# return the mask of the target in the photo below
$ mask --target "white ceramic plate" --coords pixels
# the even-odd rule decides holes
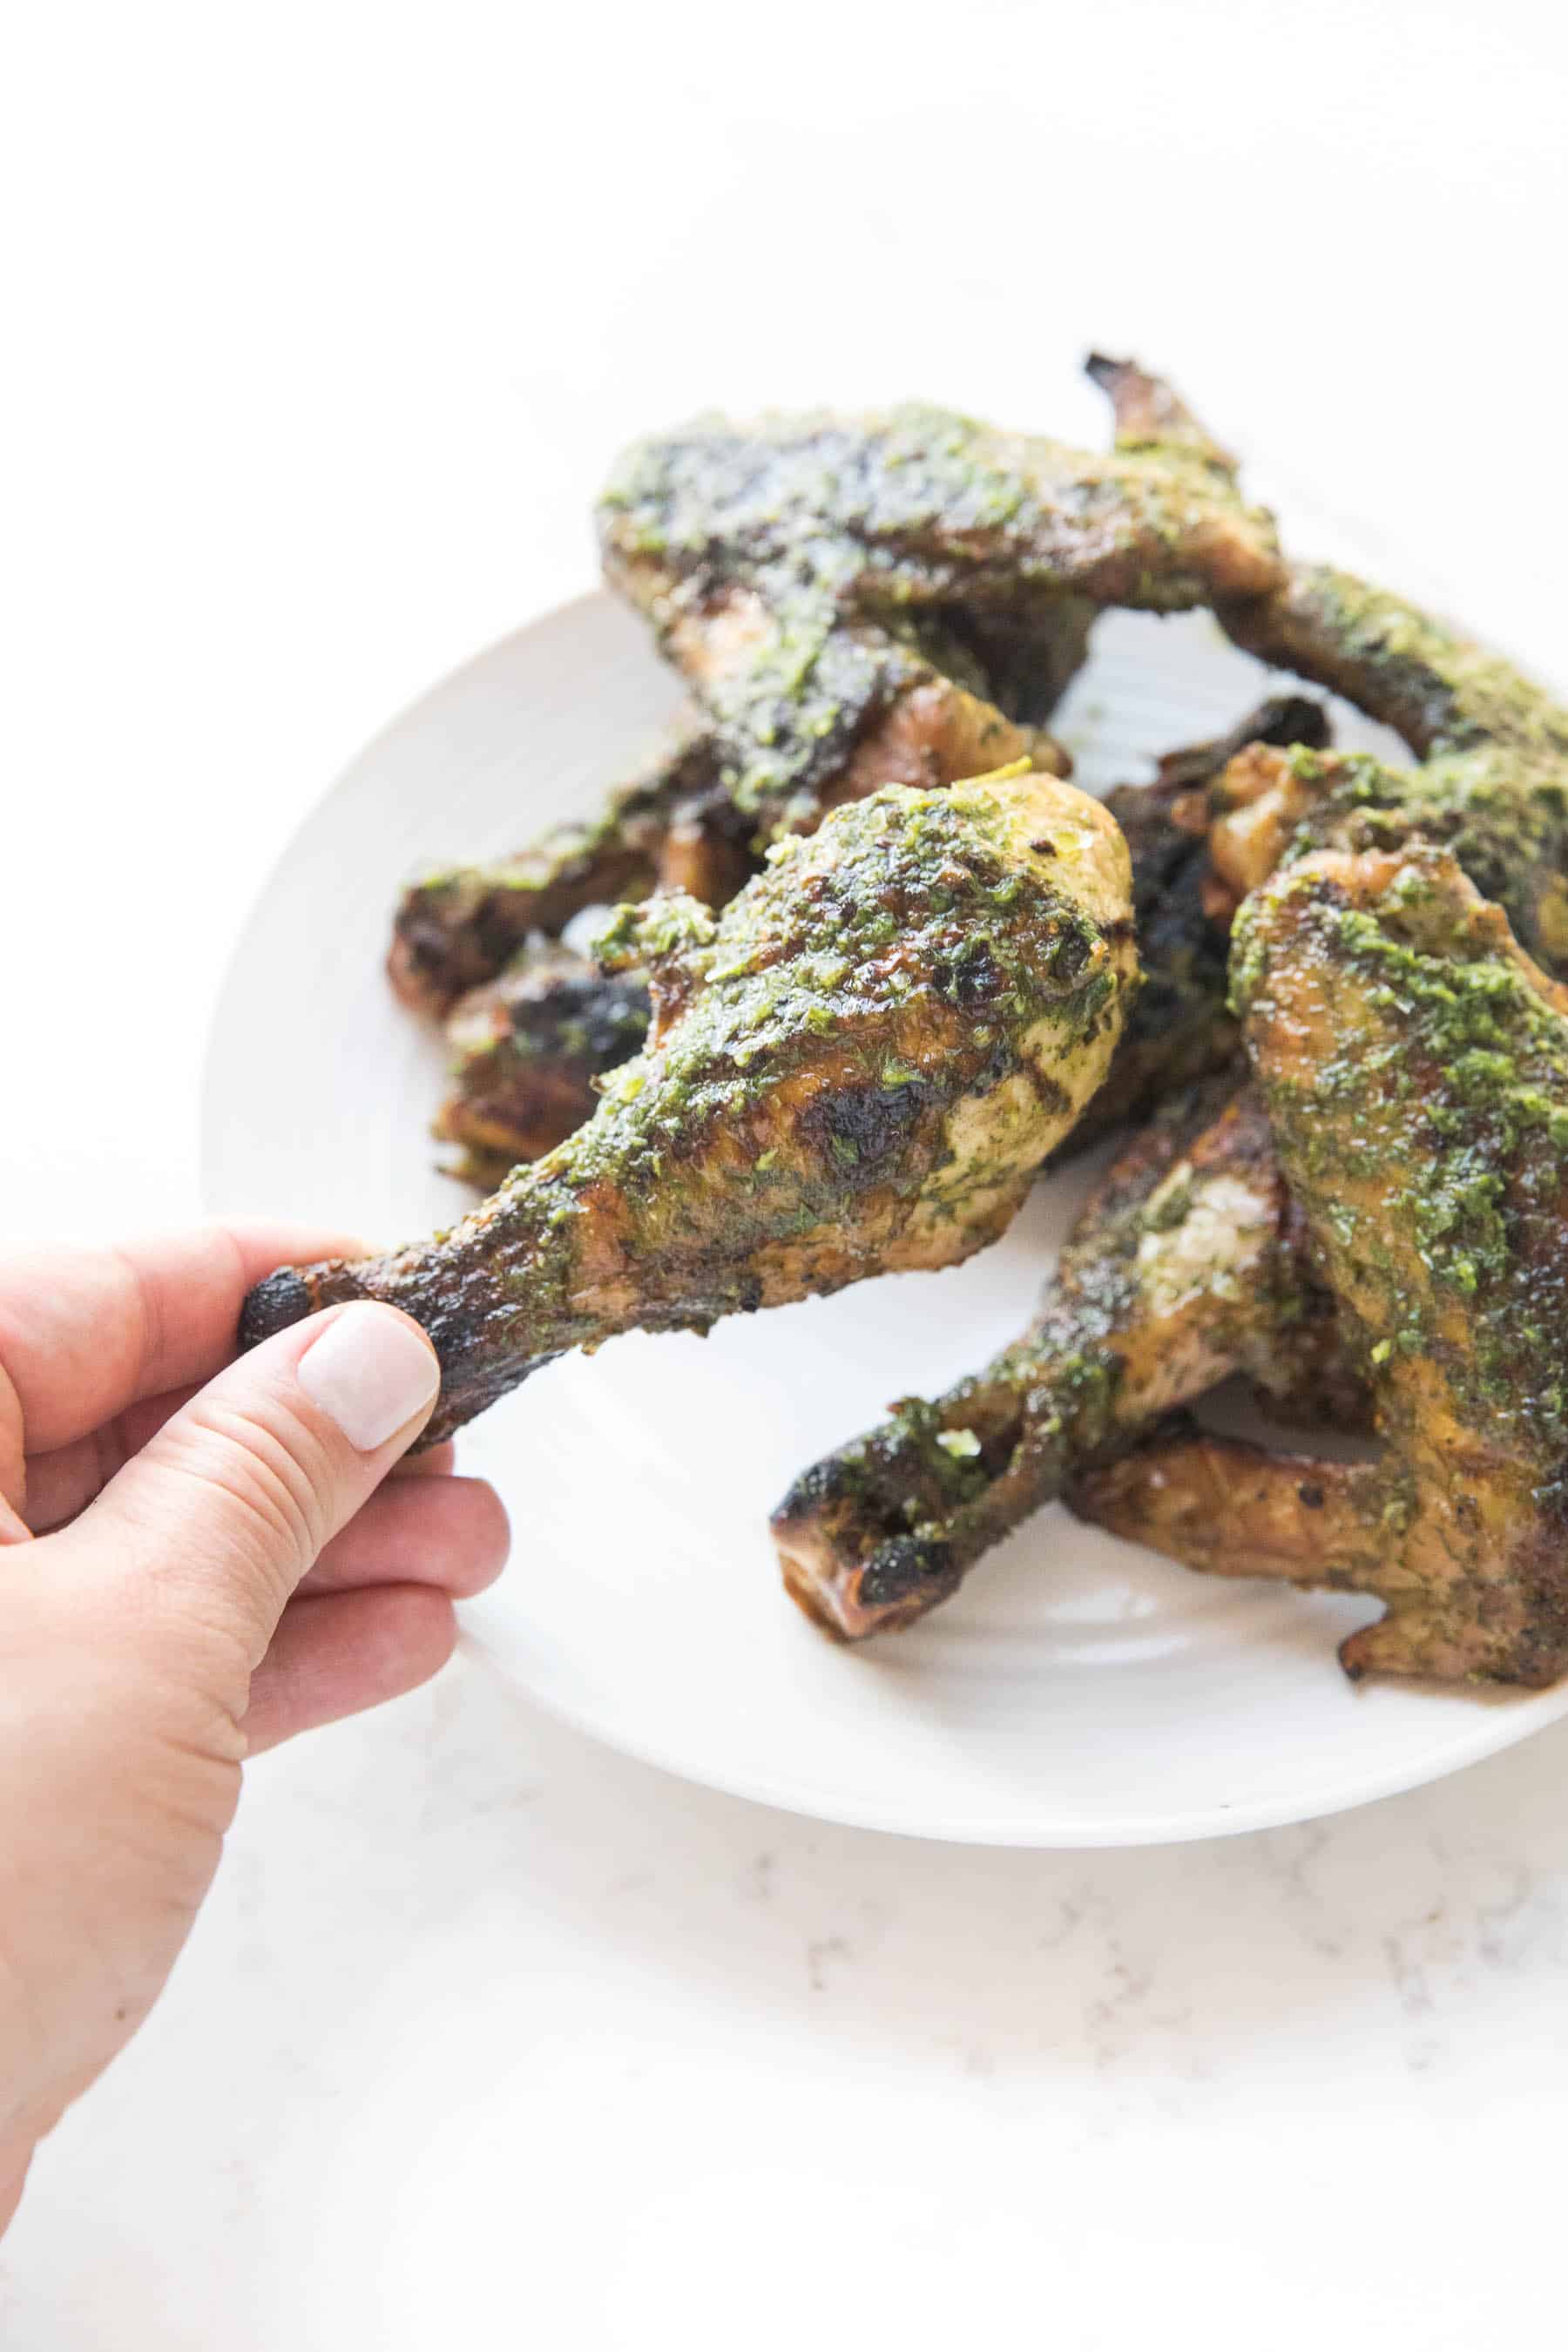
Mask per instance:
[[[1344,1681],[1333,1644],[1370,1611],[1360,1601],[1205,1580],[1046,1510],[976,1570],[958,1599],[913,1631],[848,1651],[829,1645],[783,1597],[766,1530],[767,1513],[797,1469],[879,1418],[890,1397],[941,1387],[1016,1331],[1089,1180],[1075,1170],[1039,1192],[1002,1244],[957,1271],[904,1276],[719,1328],[710,1339],[635,1336],[547,1369],[467,1433],[466,1465],[493,1478],[513,1517],[515,1563],[499,1589],[467,1612],[469,1640],[544,1706],[616,1746],[698,1781],[835,1822],[995,1844],[1100,1845],[1193,1838],[1308,1818],[1433,1779],[1520,1739],[1568,1710],[1568,1691],[1499,1699]],[[391,1244],[453,1221],[469,1196],[434,1171],[426,1126],[443,1084],[440,1041],[395,1004],[381,975],[389,914],[403,878],[420,865],[503,852],[590,801],[627,767],[677,698],[632,616],[599,595],[573,604],[496,646],[442,685],[370,747],[298,835],[246,929],[221,1000],[205,1078],[205,1169],[210,1206],[338,1222]],[[1147,753],[1220,730],[1259,696],[1263,677],[1207,623],[1116,615],[1106,621],[1060,721],[1090,787],[1147,773]]]

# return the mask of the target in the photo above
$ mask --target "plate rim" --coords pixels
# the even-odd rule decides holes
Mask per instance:
[[[1289,1797],[1168,1815],[1130,1816],[1124,1830],[1077,1829],[1058,1823],[1036,1832],[1004,1830],[959,1814],[917,1825],[879,1813],[877,1807],[837,1805],[827,1797],[807,1803],[760,1775],[700,1773],[637,1733],[603,1729],[590,1711],[524,1683],[509,1668],[501,1644],[486,1634],[482,1622],[485,1596],[459,1605],[460,1649],[465,1657],[500,1677],[516,1695],[566,1727],[668,1778],[801,1819],[908,1840],[1011,1851],[1095,1851],[1132,1850],[1202,1843],[1324,1820],[1438,1783],[1549,1728],[1568,1712],[1568,1678],[1547,1691],[1477,1695],[1483,1727],[1434,1769],[1422,1761],[1310,1800],[1309,1811]],[[1518,1713],[1537,1709],[1527,1723],[1515,1724]],[[1322,1661],[1325,1673],[1336,1670],[1331,1653]],[[1359,1696],[1375,1698],[1374,1687]]]

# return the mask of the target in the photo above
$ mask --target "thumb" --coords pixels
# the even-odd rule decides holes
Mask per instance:
[[[329,1309],[278,1335],[233,1363],[178,1411],[56,1543],[77,1554],[95,1586],[109,1580],[121,1620],[147,1633],[167,1663],[199,1649],[205,1678],[215,1667],[222,1679],[213,1695],[243,1712],[249,1675],[262,1659],[290,1595],[327,1542],[345,1525],[424,1427],[439,1389],[439,1365],[428,1339],[412,1319],[384,1304],[355,1302]]]

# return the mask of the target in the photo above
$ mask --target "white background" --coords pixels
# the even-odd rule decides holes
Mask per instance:
[[[96,1232],[193,1213],[199,1060],[216,985],[241,917],[297,821],[361,740],[432,677],[593,577],[586,509],[610,453],[633,432],[705,405],[863,402],[916,392],[1074,436],[1099,429],[1075,362],[1089,341],[1168,367],[1272,490],[1299,480],[1411,579],[1451,579],[1472,624],[1563,684],[1568,35],[1545,5],[1144,5],[683,7],[52,5],[12,25],[0,67],[5,272],[0,1208],[8,1233]],[[877,2342],[1127,2347],[1200,2325],[1207,2346],[1455,2347],[1536,2336],[1553,2322],[1568,2011],[1568,1728],[1445,1786],[1321,1827],[1200,1849],[1093,1857],[963,1853],[818,1829],[684,1788],[587,1748],[468,1667],[420,1697],[258,1767],[220,1887],[154,2022],[46,2152],[0,2267],[5,2352],[397,2352],[445,2342],[608,2351]]]

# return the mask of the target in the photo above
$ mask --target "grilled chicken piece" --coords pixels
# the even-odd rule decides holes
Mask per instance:
[[[1298,1394],[1308,1381],[1342,1398],[1345,1387],[1332,1305],[1307,1273],[1303,1230],[1280,1178],[1261,1103],[1250,1090],[1226,1099],[1234,1080],[1220,1076],[1172,1100],[1119,1156],[1077,1223],[1031,1329],[984,1370],[932,1402],[905,1400],[889,1422],[805,1471],[772,1517],[786,1588],[820,1626],[846,1640],[907,1624],[949,1596],[978,1557],[1097,1460],[1124,1448],[1169,1411],[1238,1371],[1278,1391]]]
[[[537,935],[499,980],[461,998],[447,1023],[454,1086],[435,1123],[436,1136],[460,1148],[450,1171],[490,1190],[521,1160],[542,1157],[592,1116],[597,1102],[597,1080],[638,1053],[646,1039],[651,1010],[647,982],[634,974],[605,974],[592,959]]]
[[[1283,869],[1249,899],[1237,924],[1235,989],[1279,1157],[1340,1311],[1348,1349],[1371,1385],[1384,1451],[1379,1463],[1353,1467],[1194,1436],[1158,1445],[1099,1472],[1078,1489],[1079,1508],[1200,1569],[1377,1594],[1387,1613],[1342,1644],[1345,1669],[1546,1685],[1568,1668],[1568,994],[1522,951],[1500,908],[1481,898],[1450,854],[1422,846],[1384,852],[1317,854]]]
[[[895,782],[932,787],[1022,757],[1065,773],[1066,759],[1042,728],[1083,657],[1094,612],[1113,603],[1162,611],[1267,591],[1282,576],[1268,522],[1239,503],[1233,462],[1164,386],[1130,364],[1094,359],[1089,372],[1111,397],[1117,454],[1088,457],[1050,442],[999,434],[946,412],[918,407],[858,421],[821,416],[748,429],[721,425],[639,445],[624,458],[600,506],[605,575],[649,616],[663,651],[691,684],[697,709],[683,735],[586,824],[563,827],[500,866],[437,872],[413,884],[397,914],[388,969],[405,1002],[438,1013],[501,970],[532,930],[556,932],[582,907],[673,884],[719,904],[742,878],[732,868],[782,832],[808,831],[826,809]],[[715,865],[716,881],[698,888],[681,865],[695,855]]]
[[[1118,423],[1115,454],[1091,457],[1053,442],[1001,433],[945,411],[917,406],[854,420],[816,414],[741,428],[721,422],[637,445],[620,463],[600,505],[600,538],[606,577],[650,618],[665,655],[686,677],[717,732],[724,792],[761,835],[809,827],[869,766],[867,782],[936,781],[886,765],[894,744],[930,732],[916,710],[934,698],[967,735],[966,694],[992,695],[982,656],[964,676],[988,625],[1080,647],[1089,613],[1111,604],[1163,611],[1268,592],[1281,577],[1270,524],[1238,500],[1233,463],[1169,391],[1129,364],[1095,359],[1089,371],[1110,394]]]
[[[649,971],[655,1018],[647,1053],[620,1071],[592,1121],[438,1240],[383,1258],[279,1271],[250,1294],[242,1328],[247,1344],[333,1301],[369,1296],[402,1306],[428,1329],[443,1363],[444,1391],[426,1439],[444,1436],[555,1354],[635,1328],[705,1329],[719,1317],[835,1289],[875,1272],[951,1265],[998,1235],[1019,1205],[1037,1167],[1105,1077],[1136,971],[1126,845],[1101,806],[1047,775],[1009,773],[933,793],[897,787],[834,814],[816,835],[777,842],[766,867],[716,919],[688,898],[621,910],[610,952]]]

